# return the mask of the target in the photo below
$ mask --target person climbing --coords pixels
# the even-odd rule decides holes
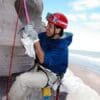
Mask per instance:
[[[68,25],[68,20],[66,16],[64,14],[60,13],[56,12],[58,13],[52,13],[54,14],[48,13],[46,18],[48,22],[46,28],[46,32],[39,33],[39,34],[35,31],[33,26],[30,24],[26,25],[24,28],[24,33],[29,34],[31,33],[32,36],[30,38],[33,44],[33,49],[35,52],[36,58],[36,62],[38,62],[39,68],[35,71],[26,72],[18,76],[13,84],[10,89],[9,94],[9,100],[28,100],[28,97],[31,93],[34,88],[43,88],[48,85],[53,86],[54,82],[55,83],[59,76],[63,76],[66,71],[68,67],[68,46],[71,44],[72,40],[72,34],[67,32],[64,32],[64,29],[66,29]]]

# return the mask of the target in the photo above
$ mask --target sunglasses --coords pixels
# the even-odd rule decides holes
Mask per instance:
[[[48,13],[46,17],[47,20],[55,23],[58,22],[59,19],[56,17],[52,15],[54,14]]]

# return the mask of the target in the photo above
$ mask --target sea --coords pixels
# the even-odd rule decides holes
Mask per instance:
[[[81,66],[79,67],[83,67],[98,74],[100,75],[100,52],[89,51],[79,50],[70,50],[69,53],[69,63],[72,64],[77,64]]]

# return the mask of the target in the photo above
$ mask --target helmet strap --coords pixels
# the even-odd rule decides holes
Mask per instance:
[[[56,32],[56,26],[54,24],[54,32],[51,36],[47,37],[50,38],[50,39],[54,37],[56,35],[55,30]]]

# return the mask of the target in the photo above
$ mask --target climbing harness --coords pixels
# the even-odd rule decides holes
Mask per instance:
[[[56,89],[56,93],[55,100],[60,100],[60,87],[62,83],[61,82],[63,81],[61,81],[63,77],[63,75],[60,76],[55,74],[56,73],[54,73],[49,70],[44,68],[40,65],[38,64],[39,65],[35,67],[38,67],[37,71],[41,71],[40,70],[44,72],[46,75],[48,79],[47,85],[42,89],[43,94],[42,92],[44,100],[50,100],[51,96],[52,92],[51,94],[53,88],[55,91]],[[57,75],[56,76],[57,77],[55,81],[52,82],[50,76],[50,75],[53,76]]]

